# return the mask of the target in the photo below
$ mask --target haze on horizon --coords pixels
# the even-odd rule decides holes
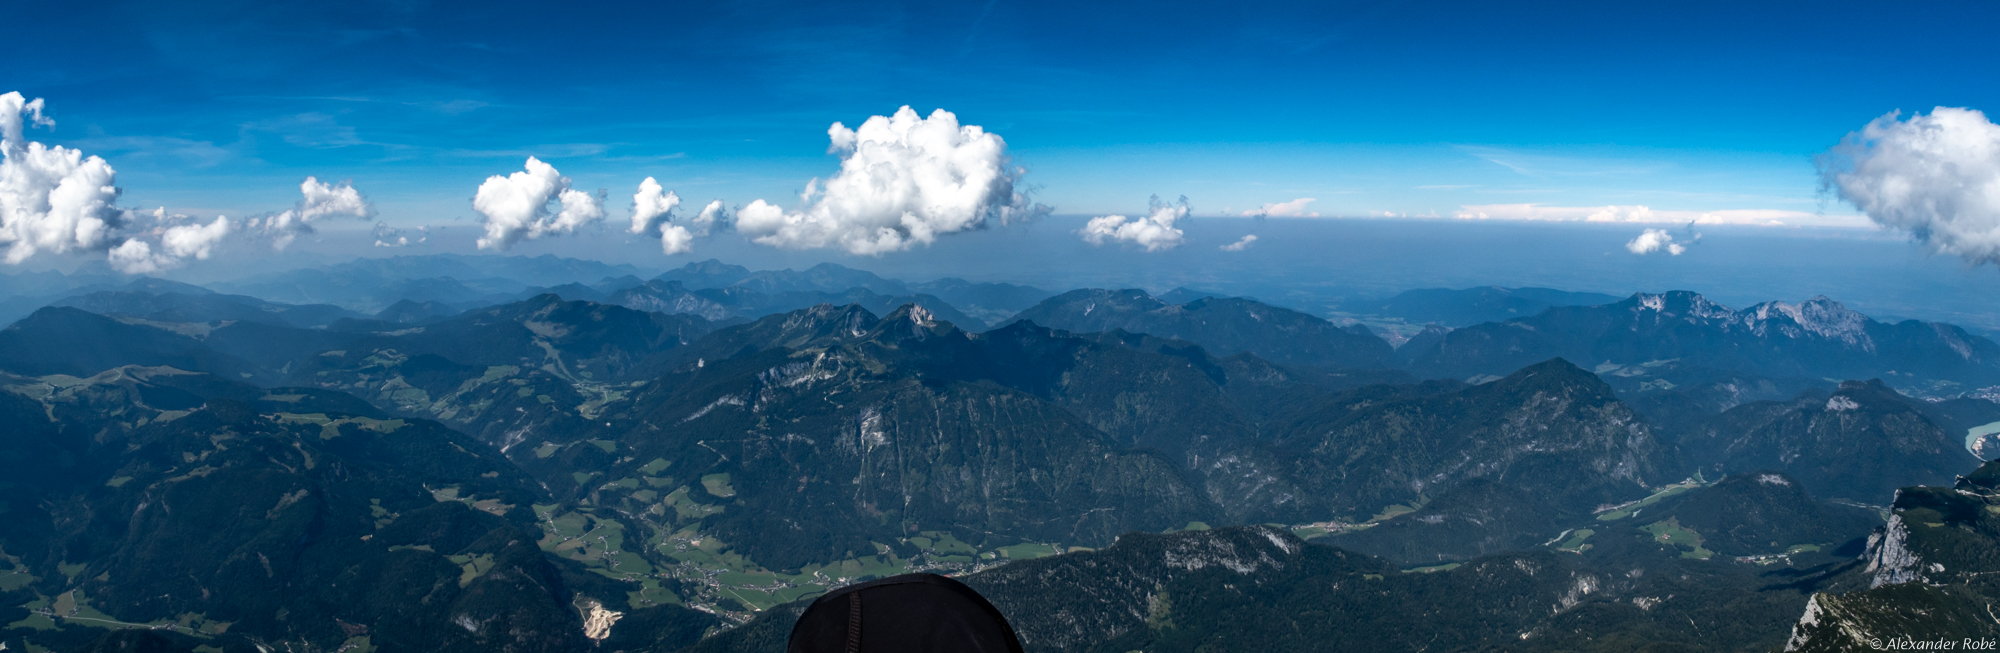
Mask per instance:
[[[5,240],[11,270],[72,269],[95,259],[123,272],[202,281],[368,256],[441,252],[569,255],[661,270],[712,257],[769,269],[829,261],[913,279],[957,277],[1066,286],[1204,286],[1273,295],[1304,285],[1372,295],[1425,286],[1541,285],[1618,294],[1689,287],[1739,304],[1829,294],[1877,314],[2000,325],[1986,301],[2000,252],[2000,128],[1979,110],[1996,105],[1992,86],[1945,62],[1982,60],[1970,31],[1991,8],[1969,2],[1878,13],[1864,26],[1835,6],[1531,7],[1271,4],[1243,10],[1197,5],[1083,8],[990,1],[959,6],[873,5],[589,6],[554,26],[526,11],[390,3],[347,7],[192,7],[170,13],[110,3],[95,11],[30,7],[19,60],[0,77],[6,141]]]

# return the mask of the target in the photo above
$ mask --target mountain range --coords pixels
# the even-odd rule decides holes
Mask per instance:
[[[1500,322],[1515,318],[1534,316],[1554,307],[1603,305],[1618,302],[1620,297],[1598,293],[1575,292],[1533,287],[1514,288],[1480,287],[1464,289],[1437,288],[1408,290],[1379,301],[1341,307],[1345,312],[1399,319],[1412,324],[1436,324],[1453,328],[1464,327],[1486,322]]]
[[[1203,297],[1183,304],[1170,304],[1139,290],[1111,290],[1086,289],[1068,292],[1046,300],[1015,315],[1010,322],[1028,322],[1079,333],[1102,332],[1116,329],[1194,342],[1221,355],[1248,352],[1275,363],[1364,369],[1386,367],[1393,348],[1364,327],[1341,328],[1317,317],[1240,298]]]
[[[1192,291],[1082,290],[1044,298],[1026,287],[963,282],[901,283],[839,266],[760,273],[710,260],[653,278],[556,260],[523,297],[479,305],[401,298],[369,314],[330,305],[288,304],[155,281],[70,295],[0,331],[0,468],[0,643],[64,650],[651,650],[768,648],[804,601],[835,586],[910,570],[959,573],[1014,618],[1032,649],[1365,648],[1391,632],[1412,650],[1631,650],[1641,643],[1734,650],[1780,647],[1806,616],[1836,607],[1870,624],[1910,605],[1868,594],[1919,578],[1970,585],[1920,600],[1965,601],[1982,581],[1905,563],[1906,552],[1951,569],[1986,564],[1928,524],[1984,525],[1952,502],[1985,495],[1983,467],[1950,496],[1910,487],[1948,487],[1999,439],[2000,403],[1916,394],[1978,384],[1991,343],[1945,325],[1875,322],[1827,301],[1730,311],[1683,292],[1429,332],[1394,349],[1374,332],[1251,300]],[[457,270],[447,258],[347,267],[380,277]],[[967,297],[1020,308],[992,321],[954,308]]]
[[[1642,527],[1601,522],[1590,546],[1542,547],[1481,557],[1459,564],[1414,568],[1293,536],[1288,530],[1264,526],[1128,535],[1107,549],[1010,564],[962,577],[1008,615],[1029,650],[1060,651],[1194,650],[1373,651],[1379,650],[1512,651],[1761,650],[1779,648],[1815,592],[1850,592],[1868,585],[1861,563],[1852,559],[1878,521],[1872,514],[1813,501],[1759,477],[1746,477],[1695,490],[1662,504],[1677,512]],[[1702,532],[1719,535],[1831,537],[1826,552],[1803,550],[1788,555],[1789,564],[1730,562],[1699,555]],[[773,608],[745,625],[702,641],[690,651],[777,651],[804,602]],[[1818,532],[1776,534],[1762,529],[1776,514],[1738,515],[1721,505],[1748,499],[1782,510],[1833,513]],[[1679,525],[1681,519],[1703,519],[1700,532]]]
[[[1901,382],[1935,384],[1967,389],[2000,382],[2000,346],[1951,325],[1910,320],[1892,324],[1878,322],[1824,297],[1797,304],[1770,302],[1735,311],[1688,291],[1636,295],[1619,302],[1600,306],[1552,308],[1538,315],[1453,330],[1409,356],[1409,368],[1420,375],[1465,378],[1481,375],[1501,375],[1538,360],[1561,355],[1605,375],[1665,381],[1677,385],[1708,380],[1720,373],[1738,373],[1770,378],[1859,379],[1881,377]]]

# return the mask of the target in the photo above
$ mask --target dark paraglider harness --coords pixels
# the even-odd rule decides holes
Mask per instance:
[[[968,586],[942,575],[922,573],[901,575],[845,587],[818,598],[805,610],[791,631],[787,653],[1023,653],[1019,639],[1000,611]]]

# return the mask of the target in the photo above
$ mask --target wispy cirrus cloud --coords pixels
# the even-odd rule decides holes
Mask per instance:
[[[294,146],[315,149],[329,149],[371,144],[361,138],[356,128],[342,123],[333,115],[317,112],[308,112],[243,123],[241,127],[246,134],[257,133],[269,133]]]
[[[215,167],[241,154],[235,145],[219,145],[215,142],[167,136],[127,136],[111,137],[101,136],[74,140],[75,147],[116,155],[125,160],[161,159],[177,165],[198,168]]]
[[[1504,167],[1524,176],[1537,177],[1586,177],[1631,176],[1656,174],[1673,168],[1674,164],[1662,161],[1629,158],[1599,157],[1541,153],[1482,146],[1459,146],[1459,150],[1490,163]]]

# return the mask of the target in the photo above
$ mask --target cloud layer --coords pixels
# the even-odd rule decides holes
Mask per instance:
[[[1865,213],[1874,223],[1907,233],[1942,253],[1960,256],[1975,264],[2000,264],[2000,128],[1979,111],[1939,106],[1930,113],[1899,121],[1899,113],[1886,114],[1846,137],[1817,160],[1823,186]]]
[[[852,131],[837,121],[829,129],[829,153],[841,155],[841,169],[821,186],[817,178],[808,184],[799,210],[787,210],[759,199],[739,211],[735,228],[760,244],[796,249],[837,247],[856,255],[877,255],[932,243],[938,236],[981,228],[993,220],[1005,224],[1046,214],[1049,208],[1032,203],[1020,187],[1023,170],[1012,166],[1003,139],[974,125],[960,125],[955,115],[940,108],[924,119],[906,105],[890,117],[874,116]]]
[[[1151,200],[1151,214],[1134,219],[1119,214],[1092,218],[1079,233],[1085,241],[1097,247],[1111,241],[1123,241],[1143,247],[1148,253],[1172,249],[1181,244],[1185,232],[1174,225],[1188,216],[1189,206],[1184,196],[1175,204],[1164,203],[1156,195]]]
[[[1708,211],[1658,210],[1642,205],[1617,205],[1570,207],[1535,204],[1495,204],[1491,205],[1465,205],[1453,215],[1457,218],[1471,220],[1514,220],[1568,222],[1759,225],[1764,226],[1864,226],[1865,222],[1858,218],[1822,215],[1798,211],[1767,209],[1739,209]]]
[[[1663,229],[1645,229],[1639,236],[1626,244],[1626,249],[1634,254],[1643,255],[1658,251],[1665,251],[1675,257],[1687,251],[1685,246],[1674,242],[1673,236]]]
[[[495,174],[481,184],[473,200],[473,209],[483,216],[485,235],[476,241],[480,249],[508,250],[522,240],[571,233],[584,225],[601,221],[605,215],[602,197],[570,188],[571,180],[563,176],[552,166],[529,156],[523,170],[504,177]],[[560,209],[551,214],[551,202],[560,204]]]
[[[1314,198],[1299,198],[1286,202],[1263,204],[1259,209],[1241,212],[1243,216],[1294,217],[1320,217],[1319,213],[1306,211],[1306,205],[1317,200]]]

